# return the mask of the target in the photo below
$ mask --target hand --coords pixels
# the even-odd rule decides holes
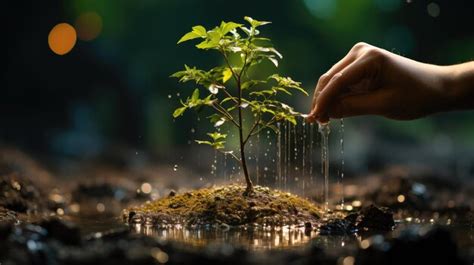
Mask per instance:
[[[422,117],[435,112],[466,108],[474,108],[474,62],[451,66],[440,66],[422,63],[403,57],[365,43],[358,43],[350,50],[348,54],[320,78],[315,89],[311,110],[306,119],[310,122],[317,121],[323,123],[328,122],[330,118],[339,118],[360,115],[379,115],[398,120],[408,120]]]

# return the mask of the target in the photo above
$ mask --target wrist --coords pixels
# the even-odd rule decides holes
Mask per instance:
[[[446,111],[460,110],[465,109],[470,109],[474,108],[474,62],[471,62],[462,64],[449,66],[444,66],[442,87],[445,95],[446,95]]]

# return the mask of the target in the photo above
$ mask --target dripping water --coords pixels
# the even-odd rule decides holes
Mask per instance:
[[[310,170],[309,168],[310,183],[311,187],[314,183],[313,170],[313,157],[314,139],[314,125],[312,122],[310,125],[310,144],[309,149],[310,155],[309,153],[310,161]]]
[[[279,189],[281,189],[282,179],[282,165],[281,150],[282,152],[281,145],[281,140],[282,136],[281,125],[279,121],[277,124],[277,172],[278,170],[277,179],[277,185]]]
[[[321,172],[324,177],[324,205],[325,211],[329,211],[329,156],[329,152],[328,141],[330,130],[329,122],[325,124],[319,124],[319,131],[321,135],[322,140],[321,145],[321,156],[322,166],[321,168],[322,172]]]
[[[257,137],[256,144],[256,152],[255,156],[256,168],[256,180],[257,186],[259,183],[259,160],[260,142],[260,133],[257,133],[256,139]],[[257,126],[257,132],[261,131],[260,130],[260,126]]]
[[[344,169],[345,165],[344,156],[344,121],[341,117],[340,122],[340,158],[341,162],[340,177],[341,199],[341,209],[344,209]]]
[[[306,178],[305,174],[306,170],[306,151],[305,153],[306,145],[306,134],[307,136],[306,128],[306,124],[303,120],[302,127],[302,134],[301,138],[302,142],[302,172],[301,176],[302,180],[303,196],[305,196],[305,182]]]
[[[284,143],[285,150],[285,168],[284,185],[284,189],[286,190],[288,185],[289,163],[290,162],[289,159],[290,143],[289,139],[290,139],[289,129],[290,127],[290,123],[287,121],[285,125],[285,145]]]

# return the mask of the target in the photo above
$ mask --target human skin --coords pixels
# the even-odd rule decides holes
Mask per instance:
[[[362,115],[379,115],[398,120],[412,120],[438,112],[459,110],[474,109],[474,61],[456,65],[442,66],[418,62],[365,43],[356,43],[346,56],[319,78],[314,94],[310,112],[307,117],[307,122],[314,122],[327,123],[330,118],[338,118]]]

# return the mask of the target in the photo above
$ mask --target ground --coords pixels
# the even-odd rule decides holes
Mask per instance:
[[[67,166],[67,176],[51,172],[28,156],[16,151],[0,150],[0,264],[246,264],[347,264],[419,264],[471,264],[474,257],[474,228],[473,205],[474,183],[455,179],[452,175],[444,176],[438,172],[418,172],[397,167],[369,176],[365,175],[345,179],[345,204],[343,211],[323,215],[320,207],[303,198],[288,193],[257,186],[254,196],[243,197],[243,186],[226,185],[219,187],[209,187],[193,180],[191,172],[182,168],[177,172],[153,164],[141,167],[132,164],[118,167],[104,161],[94,164],[78,163],[76,171]],[[302,228],[269,229],[254,223],[281,224],[306,224]],[[188,221],[192,227],[157,226],[165,220],[169,224]],[[220,225],[199,228],[191,224],[214,224]],[[126,222],[119,220],[124,208]],[[198,246],[188,244],[197,241],[203,242]],[[252,227],[239,225],[252,222]],[[267,244],[267,248],[255,247],[257,243],[261,246]],[[305,194],[317,194],[317,190],[309,192]]]
[[[291,225],[312,226],[320,219],[325,211],[310,201],[290,193],[259,186],[254,186],[254,193],[248,196],[244,196],[245,186],[233,185],[226,186],[208,188],[177,194],[171,192],[169,196],[134,207],[125,210],[123,214],[124,219],[131,223],[143,223],[159,225],[168,224],[182,224],[187,226],[216,224],[236,226],[254,224],[277,226]]]

